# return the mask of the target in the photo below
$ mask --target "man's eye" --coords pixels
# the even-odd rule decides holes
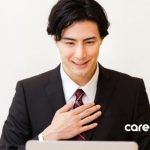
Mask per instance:
[[[72,42],[66,42],[67,45],[74,45],[74,43]]]
[[[95,41],[88,41],[87,44],[94,44]]]

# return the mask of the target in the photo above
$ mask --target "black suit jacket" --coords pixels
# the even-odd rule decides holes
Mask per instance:
[[[86,132],[86,136],[88,140],[97,141],[135,141],[139,144],[140,150],[150,150],[150,130],[147,132],[126,132],[124,128],[126,124],[146,124],[150,125],[150,108],[144,84],[142,79],[135,78],[118,72],[103,68],[101,65],[99,65],[100,69],[95,100],[95,103],[101,105],[102,116],[97,119],[98,125],[95,129]],[[4,124],[4,125],[0,142],[0,150],[23,150],[25,142],[32,139],[38,139],[38,135],[50,124],[56,111],[60,108],[65,105],[65,101],[60,73],[60,65],[55,69],[40,75],[27,79],[18,82],[16,88],[16,93],[13,99],[12,104],[10,108],[8,117]]]

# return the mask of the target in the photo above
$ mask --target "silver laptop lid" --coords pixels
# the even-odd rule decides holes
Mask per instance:
[[[138,145],[134,142],[112,142],[94,141],[62,141],[49,141],[45,142],[33,141],[28,141],[26,144],[26,150],[138,150]]]

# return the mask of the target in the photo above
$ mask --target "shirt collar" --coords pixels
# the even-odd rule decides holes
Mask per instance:
[[[67,103],[74,94],[76,90],[80,88],[81,89],[84,91],[89,100],[90,101],[94,101],[96,93],[97,85],[98,78],[99,72],[99,67],[97,63],[97,67],[96,70],[93,76],[89,82],[85,85],[84,86],[80,86],[73,81],[65,72],[61,63],[60,71],[62,82],[64,93],[65,99]]]
[[[94,101],[96,93],[97,87],[98,78],[99,72],[99,68],[97,63],[97,67],[95,72],[92,78],[91,79],[85,86],[81,87],[87,96],[90,101]]]

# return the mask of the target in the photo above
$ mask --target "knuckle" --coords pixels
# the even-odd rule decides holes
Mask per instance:
[[[87,125],[85,126],[87,130],[91,128],[89,127],[92,125]]]
[[[91,108],[90,112],[93,113],[98,110],[96,108],[95,106],[92,108]]]
[[[86,110],[85,114],[86,112],[86,114],[90,114],[91,112],[89,108],[88,110]]]
[[[83,109],[84,109],[84,105],[82,105],[76,108],[79,110],[79,111]]]
[[[86,121],[91,121],[92,120],[92,116],[90,116],[86,118],[88,120]]]
[[[82,105],[82,110],[85,111],[89,109],[90,108],[86,105]]]
[[[94,120],[95,118],[96,120],[96,118],[100,116],[98,115],[100,114],[96,113],[92,116]]]
[[[78,116],[74,116],[74,122],[76,123],[80,122],[78,121],[80,120]]]
[[[76,113],[75,109],[71,111],[70,112],[71,117],[72,116],[75,115],[75,111]]]
[[[78,108],[78,112],[82,112],[84,109],[84,107],[83,106],[79,106]]]
[[[94,117],[98,117],[98,113],[97,112],[92,116]]]
[[[77,129],[78,129],[82,126],[81,125],[79,122],[75,122],[74,124],[74,128]]]
[[[83,116],[88,116],[89,114],[89,113],[85,111],[83,114]]]

